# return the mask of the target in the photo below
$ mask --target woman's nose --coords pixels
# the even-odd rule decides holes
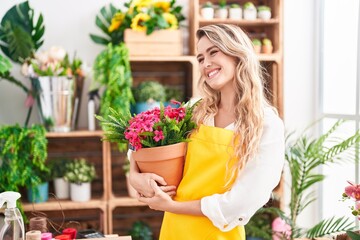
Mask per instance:
[[[211,66],[212,65],[211,62],[212,61],[204,60],[204,64],[205,68],[207,68]]]

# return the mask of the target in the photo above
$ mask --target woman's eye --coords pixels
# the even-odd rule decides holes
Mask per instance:
[[[212,51],[211,50],[210,55],[213,56],[219,51]]]
[[[203,62],[203,58],[199,58],[197,59],[199,63],[202,63]]]

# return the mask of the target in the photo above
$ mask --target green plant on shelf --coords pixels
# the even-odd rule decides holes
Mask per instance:
[[[72,161],[66,164],[66,172],[64,178],[71,183],[75,183],[78,184],[90,182],[96,178],[96,173],[94,165],[90,163],[85,159],[83,158],[79,158],[81,159],[75,159]]]
[[[149,225],[146,223],[142,221],[137,221],[133,223],[132,227],[128,233],[130,234],[133,240],[153,240],[153,233]]]
[[[160,83],[152,80],[146,80],[148,81],[141,82],[138,86],[133,88],[133,93],[135,101],[136,102],[147,102],[156,101],[161,102],[165,101],[166,97],[165,87]]]

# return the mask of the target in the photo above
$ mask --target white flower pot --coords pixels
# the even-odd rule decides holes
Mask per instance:
[[[55,178],[54,181],[54,186],[55,194],[58,199],[68,199],[70,196],[70,183],[63,178]]]
[[[216,18],[222,19],[226,19],[228,16],[228,10],[225,8],[218,8],[216,11],[216,15],[215,13]]]
[[[214,9],[212,8],[202,8],[201,11],[201,15],[203,19],[210,20],[214,18]]]
[[[271,11],[259,11],[257,14],[257,16],[259,19],[268,20],[271,18]]]
[[[229,19],[233,19],[237,20],[242,19],[242,9],[240,8],[230,8],[229,11]]]
[[[89,182],[87,183],[83,183],[79,184],[73,183],[70,184],[70,197],[72,201],[81,202],[85,202],[90,200],[91,198],[91,183]]]
[[[248,9],[244,9],[243,14],[244,14],[243,16],[245,20],[256,20],[257,16],[257,12],[256,8],[246,8]]]

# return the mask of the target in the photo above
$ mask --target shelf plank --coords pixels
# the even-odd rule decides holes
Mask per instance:
[[[267,20],[258,19],[252,20],[247,20],[241,19],[237,20],[229,19],[225,19],[213,18],[215,19],[208,20],[204,19],[200,19],[199,22],[200,26],[212,24],[224,23],[227,24],[233,24],[241,26],[266,26],[279,24],[279,19],[276,18]]]
[[[183,55],[179,56],[130,56],[130,61],[133,62],[148,62],[146,61],[155,62],[193,62],[195,61],[196,63],[196,57],[191,55]]]
[[[102,200],[92,200],[85,202],[76,202],[69,200],[49,200],[49,201],[42,203],[23,203],[23,207],[24,211],[49,211],[70,210],[91,209],[101,209],[105,211],[106,210],[107,202]]]
[[[258,54],[258,59],[261,61],[279,62],[281,60],[280,55],[278,52],[274,52],[276,53],[268,54]]]
[[[77,131],[63,132],[47,132],[46,135],[47,138],[64,138],[81,137],[103,137],[103,131],[99,130],[95,131],[81,130]]]

